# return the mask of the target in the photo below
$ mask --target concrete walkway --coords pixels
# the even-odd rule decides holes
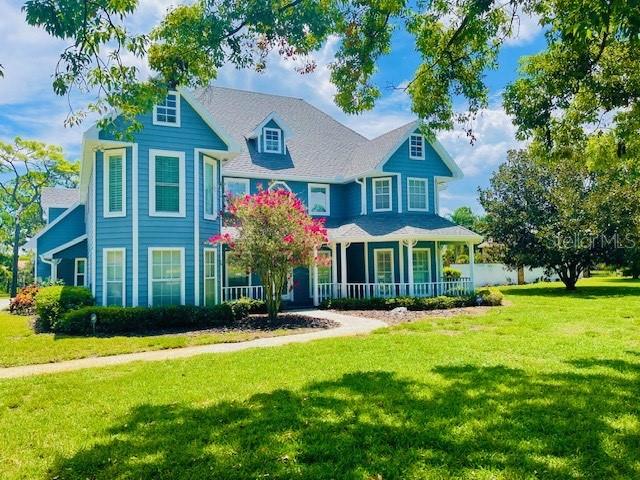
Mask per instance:
[[[6,298],[0,298],[0,311],[7,310],[8,310],[10,302],[10,299],[5,297]]]
[[[116,365],[138,361],[159,361],[184,358],[210,353],[220,353],[233,352],[247,349],[279,346],[294,343],[302,343],[320,339],[365,334],[388,325],[379,320],[359,317],[318,310],[300,311],[295,313],[311,317],[328,319],[339,323],[340,327],[306,333],[256,339],[251,341],[232,343],[225,343],[125,354],[64,361],[53,363],[0,368],[0,379],[13,378],[70,371],[88,368]]]

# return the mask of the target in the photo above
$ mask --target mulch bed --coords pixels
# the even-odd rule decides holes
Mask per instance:
[[[363,310],[335,311],[338,313],[381,320],[390,325],[394,325],[411,322],[429,317],[451,317],[464,314],[469,315],[481,315],[487,312],[487,310],[495,307],[479,306],[477,307],[468,307],[422,311],[413,311],[395,312],[383,310]]]
[[[268,316],[263,314],[257,315],[251,315],[247,318],[234,324],[229,330],[234,331],[253,330],[266,331],[296,329],[328,329],[340,326],[337,322],[331,320],[319,318],[314,318],[293,313],[278,314],[278,318],[274,321],[269,320]]]

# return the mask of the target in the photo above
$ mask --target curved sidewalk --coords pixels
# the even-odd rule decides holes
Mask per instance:
[[[51,363],[0,368],[0,379],[16,378],[35,375],[47,374],[128,363],[139,361],[159,361],[184,358],[210,353],[220,353],[233,352],[253,348],[259,348],[279,346],[294,343],[303,343],[318,339],[365,334],[377,329],[388,326],[383,321],[319,310],[310,311],[300,311],[295,313],[312,317],[329,319],[337,322],[341,325],[335,328],[306,333],[256,339],[249,341],[233,343],[222,343],[171,349],[99,357],[95,357]]]

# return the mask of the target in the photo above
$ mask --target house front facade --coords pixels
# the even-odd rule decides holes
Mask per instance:
[[[246,296],[260,299],[263,291],[258,276],[235,266],[232,252],[206,241],[213,235],[225,231],[223,216],[226,195],[252,194],[261,189],[285,189],[298,195],[311,215],[325,217],[330,242],[317,253],[331,257],[330,267],[295,268],[283,299],[294,305],[317,305],[323,298],[409,295],[424,296],[470,292],[473,279],[443,279],[442,250],[449,242],[466,244],[473,263],[473,245],[482,239],[476,234],[438,215],[440,190],[463,174],[438,141],[430,141],[420,133],[415,121],[371,140],[362,136],[300,99],[209,86],[201,90],[170,92],[164,103],[140,118],[143,128],[128,142],[93,127],[83,137],[81,177],[78,190],[46,189],[41,200],[47,220],[46,227],[28,243],[35,252],[35,274],[38,280],[53,279],[90,288],[98,304],[123,306],[184,304],[209,305]]]

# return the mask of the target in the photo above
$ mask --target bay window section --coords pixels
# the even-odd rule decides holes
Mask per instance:
[[[249,194],[250,188],[249,179],[233,178],[224,178],[224,185],[225,207],[228,199]]]
[[[155,306],[178,305],[184,304],[184,249],[180,248],[151,248],[149,251],[150,289],[150,305]]]

